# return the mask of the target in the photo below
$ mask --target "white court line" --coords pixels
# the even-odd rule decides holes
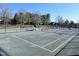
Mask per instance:
[[[52,51],[52,53],[56,51],[61,47],[67,43],[73,39],[71,38],[73,38],[78,34],[76,34],[72,36],[66,41],[60,45],[55,49]]]
[[[67,41],[60,45],[55,49],[52,51],[46,48],[42,47],[40,47],[40,46],[29,41],[22,38],[20,38],[14,35],[11,35],[11,36],[21,40],[25,40],[23,41],[28,42],[32,44],[45,50],[46,51],[48,51],[52,53],[59,49],[61,47],[66,43],[67,43]]]
[[[18,39],[22,40],[26,42],[26,41],[36,46],[45,50],[46,51],[52,52],[52,51],[43,47],[40,47],[40,46],[29,41],[22,38],[20,38],[14,35],[15,36],[11,35],[9,36],[14,37]]]
[[[62,39],[68,36],[69,35],[66,35],[53,41],[47,44],[42,46],[43,47],[45,47],[53,43],[57,42],[57,41]]]
[[[45,47],[53,43],[57,42],[57,41],[62,39],[70,35],[64,35],[63,37],[59,38],[58,39],[51,42],[47,44],[42,46],[43,47]],[[71,32],[70,36],[72,34]]]

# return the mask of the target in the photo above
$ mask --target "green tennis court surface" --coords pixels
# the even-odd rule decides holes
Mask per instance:
[[[74,37],[72,41],[63,49],[56,55],[60,56],[62,56],[60,55],[65,56],[79,56],[79,33],[78,35]]]
[[[10,33],[0,34],[0,46],[1,50],[0,53],[3,55],[18,56],[51,56],[56,55],[56,52],[57,54],[59,50],[60,51],[67,43],[68,42],[73,39],[70,39],[78,33],[78,30],[75,30],[71,29],[73,30],[63,29],[49,29],[51,30],[39,31],[30,31],[22,32]]]

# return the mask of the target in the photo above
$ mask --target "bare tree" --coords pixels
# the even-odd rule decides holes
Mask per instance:
[[[24,22],[27,22],[25,23],[30,24],[32,16],[32,14],[28,12],[25,13],[25,18]]]
[[[61,16],[57,16],[57,21],[59,25],[59,27],[62,27],[64,22],[62,17]]]
[[[68,28],[69,21],[66,19],[64,23],[65,27]]]
[[[32,19],[32,21],[34,25],[34,27],[38,27],[42,22],[41,20],[41,16],[37,14],[33,14]]]
[[[5,29],[5,33],[6,31],[6,27],[8,23],[8,21],[9,21],[11,16],[10,11],[10,9],[6,7],[2,7],[1,9],[0,7],[0,14],[2,18],[2,20],[4,21]]]
[[[59,24],[63,23],[63,18],[61,16],[57,16],[57,19],[58,23],[61,23]]]
[[[70,26],[73,27],[74,27],[74,21],[71,20],[70,22]]]
[[[77,28],[79,28],[79,18],[76,25]]]

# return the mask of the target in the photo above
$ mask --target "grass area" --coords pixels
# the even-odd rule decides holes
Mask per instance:
[[[21,27],[22,28],[29,28],[34,26],[32,25],[22,25],[18,24],[16,25],[8,25],[7,24],[6,29],[12,29]],[[5,29],[5,25],[0,25],[0,29]]]

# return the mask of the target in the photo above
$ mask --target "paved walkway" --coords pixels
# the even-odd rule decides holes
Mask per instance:
[[[79,56],[79,33],[65,48],[62,48],[64,49],[60,51],[57,55],[58,56]]]

